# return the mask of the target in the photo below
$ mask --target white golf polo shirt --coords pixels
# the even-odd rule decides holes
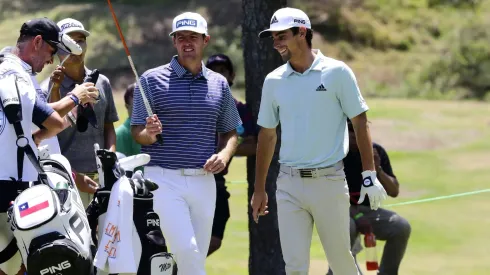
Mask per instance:
[[[282,132],[281,136],[280,163],[295,168],[317,168],[331,166],[344,158],[348,151],[348,134],[346,126],[346,117],[352,118],[368,110],[368,107],[360,92],[354,73],[345,63],[325,56],[318,50],[314,50],[316,57],[310,68],[303,73],[295,72],[288,62],[267,75],[262,90],[262,96],[258,120],[258,124],[265,128],[276,128],[280,121]]]

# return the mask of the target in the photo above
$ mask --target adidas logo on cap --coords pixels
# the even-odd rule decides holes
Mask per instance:
[[[270,23],[271,25],[279,22],[276,17],[277,16],[274,16],[271,21]]]

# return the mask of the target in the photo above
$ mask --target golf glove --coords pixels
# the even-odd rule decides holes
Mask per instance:
[[[360,205],[364,200],[367,194],[369,198],[370,204],[372,210],[377,210],[380,206],[382,201],[386,199],[387,194],[384,188],[379,181],[376,176],[376,171],[363,171],[362,174],[363,182],[361,188],[360,197],[358,203]]]

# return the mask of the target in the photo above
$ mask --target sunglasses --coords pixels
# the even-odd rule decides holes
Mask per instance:
[[[57,45],[51,41],[48,40],[44,40],[43,38],[44,43],[45,42],[53,48],[53,50],[51,52],[51,56],[53,56],[57,53],[58,49]]]

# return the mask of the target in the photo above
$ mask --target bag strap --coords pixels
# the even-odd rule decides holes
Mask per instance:
[[[9,243],[4,250],[0,251],[0,264],[1,264],[8,261],[9,260],[17,253],[18,249],[15,238],[13,238]]]
[[[22,118],[13,122],[14,129],[17,137],[16,143],[17,147],[17,163],[18,181],[22,181],[23,174],[23,170],[24,156],[26,155],[31,162],[38,173],[40,182],[44,183],[48,183],[46,174],[42,168],[39,161],[34,152],[34,151],[29,143],[29,141],[25,135],[21,124]],[[17,91],[18,96],[20,105],[20,111],[22,114],[22,104],[18,86],[17,83],[17,76],[15,76],[16,79],[15,84]]]

